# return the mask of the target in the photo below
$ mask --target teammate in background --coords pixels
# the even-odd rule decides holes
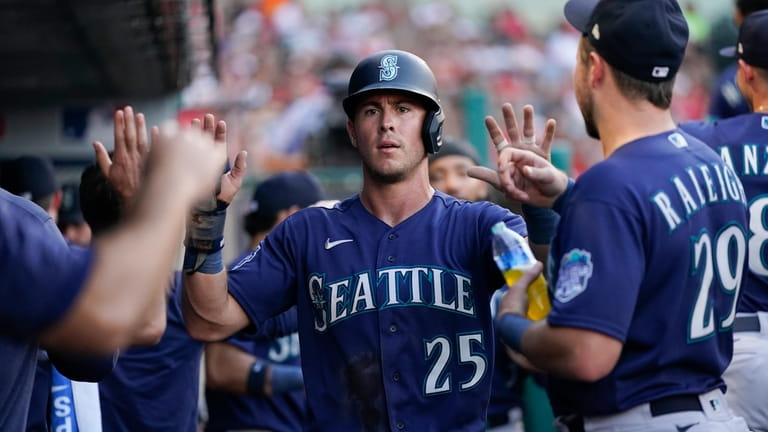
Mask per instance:
[[[301,431],[307,420],[306,398],[303,384],[298,333],[295,331],[288,335],[273,339],[255,339],[247,335],[238,334],[224,342],[210,343],[206,346],[206,395],[209,417],[206,432],[223,432],[231,430],[256,429],[274,431]],[[248,213],[243,217],[243,225],[251,240],[247,254],[256,249],[270,231],[289,216],[301,209],[318,202],[324,197],[319,182],[311,174],[303,172],[287,172],[272,176],[260,183],[254,192]],[[295,305],[285,313],[292,321],[292,327],[298,329]]]
[[[429,175],[431,186],[456,198],[475,202],[488,199],[489,190],[488,184],[467,174],[469,168],[480,164],[479,155],[471,144],[457,138],[446,136],[443,141],[443,145],[439,152],[429,156]],[[522,396],[525,371],[510,359],[506,353],[503,346],[498,344],[495,353],[495,366],[493,371],[490,398],[487,415],[487,430],[494,431],[522,432],[523,400]],[[492,314],[495,313],[502,291],[495,292],[492,298]]]
[[[61,205],[57,221],[57,224],[65,239],[74,244],[85,247],[90,244],[92,235],[90,227],[85,221],[80,208],[79,189],[79,185],[75,184],[66,184],[62,186],[62,194]]]
[[[0,287],[0,297],[11,300],[0,305],[0,353],[5,365],[0,371],[0,430],[23,430],[26,421],[39,342],[50,348],[107,353],[132,343],[158,290],[162,290],[177,247],[176,236],[192,203],[215,186],[227,158],[222,145],[195,131],[167,127],[162,129],[149,157],[150,170],[145,187],[134,199],[134,210],[124,223],[103,238],[93,251],[80,251],[69,247],[48,214],[27,200],[0,189],[0,272],[4,280]],[[115,161],[110,172],[110,181],[116,180],[125,164],[131,162],[125,156],[141,153],[141,149],[120,147],[116,140]],[[244,166],[244,157],[240,157],[235,164],[237,170]],[[232,183],[224,183],[221,190],[227,190]]]
[[[747,216],[744,192],[735,173],[701,141],[676,128],[669,111],[674,78],[684,55],[688,30],[676,0],[570,0],[565,7],[566,19],[582,33],[573,84],[589,135],[601,140],[605,160],[581,175],[566,197],[567,176],[535,153],[507,146],[497,122],[489,117],[486,123],[494,143],[500,150],[497,178],[509,198],[557,209],[562,218],[550,250],[556,272],[552,281],[552,310],[546,320],[531,322],[525,318],[525,287],[537,274],[536,268],[510,288],[502,303],[496,325],[503,340],[533,365],[550,373],[548,391],[561,430],[580,431],[613,430],[748,431],[743,419],[733,415],[723,394],[725,387],[721,377],[732,355],[732,331],[741,276],[747,264]],[[513,132],[518,128],[514,121],[505,124]]]
[[[215,246],[221,234],[189,226],[187,232],[188,254],[184,280],[184,320],[194,337],[216,341],[248,326],[260,327],[261,322],[297,304],[304,376],[311,424],[308,430],[334,431],[427,430],[484,430],[495,346],[490,311],[490,294],[504,283],[493,261],[491,227],[500,220],[522,235],[527,235],[522,218],[492,203],[461,201],[433,189],[429,183],[427,154],[439,151],[443,119],[434,76],[424,61],[409,52],[391,50],[374,53],[359,62],[351,76],[343,105],[348,117],[347,130],[352,144],[362,156],[363,190],[330,209],[311,207],[298,211],[275,228],[257,249],[226,273]],[[211,210],[193,215],[202,226],[218,226],[219,220],[205,217]],[[233,196],[221,193],[218,199],[230,202]]]
[[[166,325],[157,343],[149,346],[133,347],[123,350],[112,373],[99,382],[103,430],[114,432],[142,431],[153,432],[196,432],[198,424],[198,403],[200,364],[203,352],[203,344],[191,338],[184,327],[181,311],[180,275],[172,273],[169,267],[166,280],[167,292],[163,294]],[[105,177],[98,166],[92,164],[83,171],[80,187],[81,201],[84,216],[91,228],[96,242],[124,219],[124,198]]]
[[[114,356],[78,356],[68,353],[39,349],[26,429],[27,432],[46,432],[53,429],[59,420],[74,422],[84,432],[100,431],[100,415],[98,389],[94,383],[112,371]],[[64,200],[62,190],[57,179],[53,164],[49,158],[36,156],[23,156],[13,160],[4,161],[0,178],[0,186],[15,194],[26,198],[38,205],[55,221],[61,218]],[[71,408],[71,412],[78,412],[77,418],[68,414],[52,415],[50,407],[66,392],[71,392],[70,399],[58,402],[59,406]],[[61,389],[54,394],[51,389]]]
[[[438,190],[459,199],[471,201],[478,201],[487,200],[489,193],[489,188],[486,182],[466,175],[469,167],[480,164],[479,156],[475,148],[469,143],[454,137],[446,136],[443,141],[443,145],[439,152],[429,155],[429,177],[431,185]]]
[[[710,96],[710,102],[708,112],[709,119],[712,120],[728,118],[733,116],[749,113],[750,109],[736,81],[736,77],[738,68],[738,64],[732,64],[723,70],[718,76]],[[737,28],[740,27],[744,19],[750,14],[758,10],[768,9],[768,0],[735,0],[734,9],[733,20]]]
[[[15,159],[3,161],[0,165],[0,187],[11,193],[27,199],[36,204],[46,212],[55,222],[58,218],[60,208],[62,204],[62,190],[56,178],[54,166],[49,158],[29,155],[19,157]]]
[[[750,14],[742,23],[735,53],[738,57],[738,70],[736,81],[752,112],[709,123],[693,122],[682,124],[680,128],[708,143],[740,178],[746,194],[750,216],[747,250],[749,271],[744,274],[739,292],[740,298],[734,323],[734,351],[733,360],[723,376],[727,386],[726,398],[736,414],[743,416],[752,430],[768,432],[768,404],[755,394],[768,394],[768,369],[765,362],[768,357],[768,241],[768,125],[768,9]]]

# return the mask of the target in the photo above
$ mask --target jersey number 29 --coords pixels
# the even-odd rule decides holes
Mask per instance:
[[[690,343],[713,335],[716,330],[724,330],[730,328],[734,322],[746,257],[747,242],[746,237],[742,229],[735,225],[730,225],[712,237],[709,232],[705,231],[692,240],[693,268],[694,274],[701,274],[701,282],[692,313],[690,319],[688,339]],[[714,315],[712,295],[713,284],[732,296],[732,304],[727,315],[719,318],[717,324]]]

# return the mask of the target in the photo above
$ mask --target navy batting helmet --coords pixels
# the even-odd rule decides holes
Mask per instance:
[[[343,107],[349,118],[353,118],[356,106],[360,98],[369,92],[381,90],[398,90],[414,94],[425,100],[427,104],[427,113],[422,131],[422,138],[428,153],[436,153],[442,145],[442,128],[445,117],[440,104],[435,77],[428,65],[423,59],[409,52],[398,50],[385,50],[373,54],[360,61],[354,70],[350,78],[348,88],[348,95],[343,101]]]

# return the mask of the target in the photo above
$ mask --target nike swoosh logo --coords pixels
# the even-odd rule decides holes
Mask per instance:
[[[52,389],[52,393],[54,393],[65,389],[68,387],[65,385],[61,385],[59,386],[52,386],[51,391]]]
[[[324,246],[326,250],[329,250],[339,245],[345,243],[352,242],[355,240],[351,239],[345,239],[333,241],[330,241],[330,238],[327,238]]]
[[[694,423],[686,426],[676,426],[678,432],[685,432],[689,430],[691,428],[696,425],[698,425],[698,423]]]

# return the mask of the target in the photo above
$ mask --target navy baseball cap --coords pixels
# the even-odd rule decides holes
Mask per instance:
[[[53,194],[59,187],[52,162],[48,158],[36,156],[23,156],[13,160],[4,161],[0,170],[0,186],[9,192],[33,201],[37,201]]]
[[[323,191],[317,179],[311,174],[304,172],[285,172],[270,177],[259,184],[255,190],[249,206],[249,214],[268,215],[275,215],[281,210],[287,209],[295,205],[304,208],[323,199]]]
[[[677,0],[569,0],[564,7],[564,14],[569,23],[587,37],[596,50],[611,66],[632,77],[645,82],[661,82],[673,79],[683,60],[689,33],[687,24]]]
[[[720,50],[720,54],[729,57],[737,56],[748,64],[759,68],[768,69],[768,10],[762,10],[750,14],[745,18],[740,27],[739,32],[738,42],[736,46],[727,47]]]
[[[461,156],[466,157],[472,160],[474,164],[479,165],[480,163],[480,158],[476,148],[466,141],[462,139],[450,136],[446,136],[443,140],[443,144],[439,152],[429,155],[429,164],[445,156]]]

